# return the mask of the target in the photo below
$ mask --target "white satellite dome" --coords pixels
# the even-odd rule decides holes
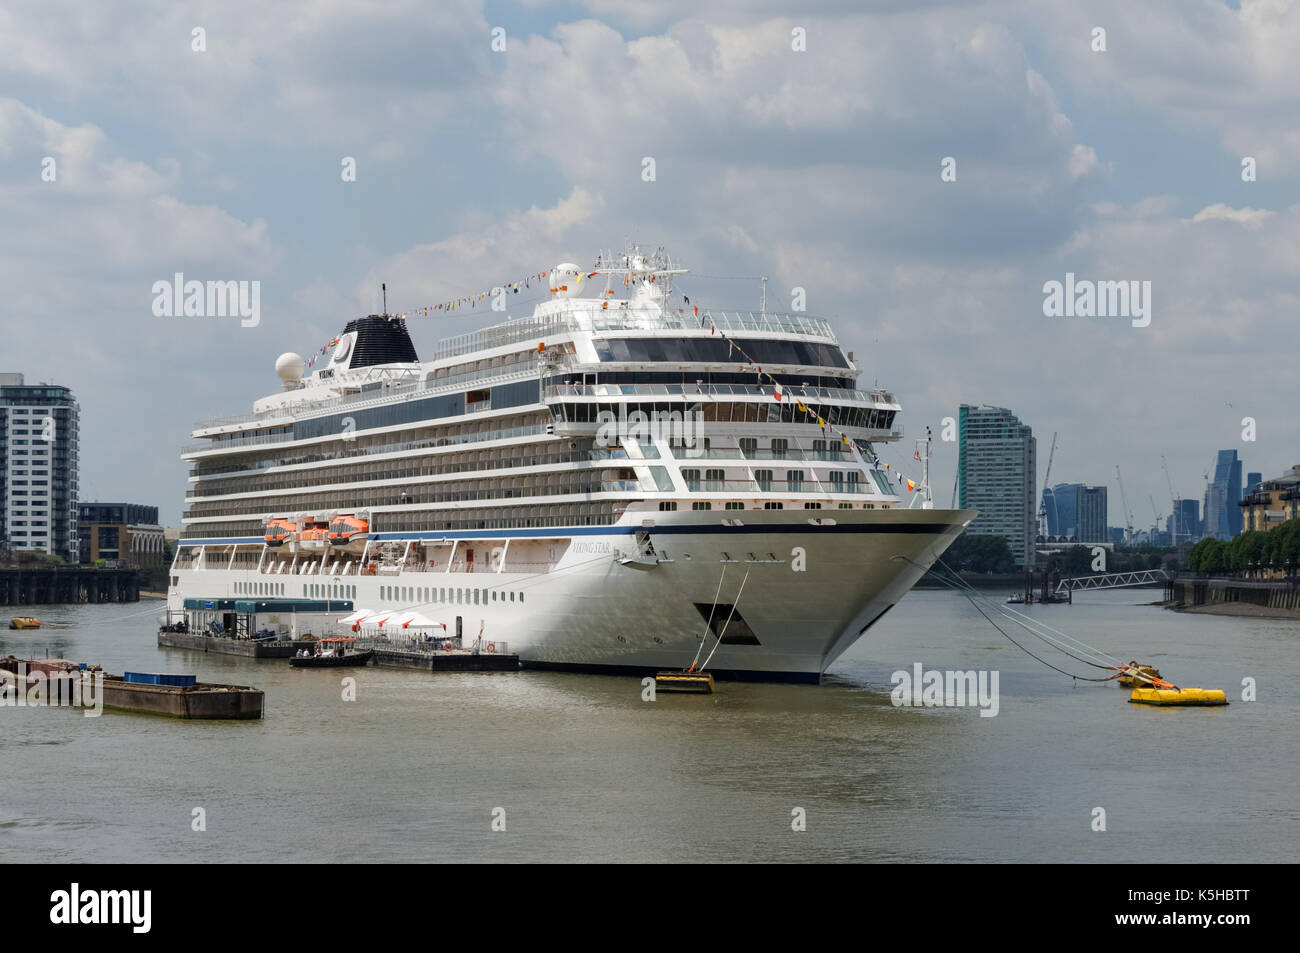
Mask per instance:
[[[567,298],[579,297],[584,277],[583,273],[575,263],[567,262],[557,265],[549,275],[550,288],[557,296]]]
[[[302,356],[293,352],[286,352],[278,357],[275,363],[275,371],[287,387],[295,386],[301,379],[306,368],[306,362]]]

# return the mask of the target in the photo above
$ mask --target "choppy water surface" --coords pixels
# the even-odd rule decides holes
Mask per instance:
[[[341,700],[341,672],[156,647],[157,604],[40,607],[39,617],[75,624],[36,632],[0,630],[0,655],[60,655],[121,670],[194,672],[201,680],[252,684],[267,691],[267,717],[256,723],[195,723],[109,712],[92,719],[74,711],[0,708],[0,861],[174,861],[178,862],[567,860],[866,861],[1300,861],[1300,798],[1294,776],[1300,756],[1300,622],[1179,615],[1144,605],[1157,590],[1089,594],[1072,606],[1033,606],[1026,610],[1118,656],[1152,662],[1179,685],[1224,688],[1235,702],[1226,709],[1153,709],[1132,705],[1119,687],[1075,684],[1022,654],[955,593],[913,592],[815,686],[722,683],[714,696],[671,696],[643,703],[638,679],[544,673],[442,675],[370,668],[358,671],[357,701]],[[899,709],[889,702],[890,674],[918,662],[930,669],[994,669],[1000,671],[1000,714],[982,719],[976,709]],[[1257,678],[1259,701],[1239,702],[1245,676]],[[1091,830],[1093,808],[1106,809],[1107,832]],[[193,808],[206,811],[207,831],[191,831]],[[795,807],[807,812],[807,831],[790,830]],[[506,832],[490,830],[496,807],[505,808]]]

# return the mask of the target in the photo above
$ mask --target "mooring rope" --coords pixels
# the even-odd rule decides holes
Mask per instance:
[[[1105,652],[1021,613],[991,602],[957,574],[956,570],[938,558],[937,562],[949,576],[936,572],[935,577],[943,584],[965,596],[972,605],[986,620],[1015,646],[1042,664],[1077,681],[1108,682],[1126,675],[1156,685],[1157,681]],[[985,610],[979,602],[988,602],[1008,619],[1069,657],[1092,667],[1114,672],[1115,674],[1099,678],[1077,675],[1059,667],[1038,656],[1011,636]],[[1074,654],[1064,642],[1071,642],[1096,658],[1115,661],[1114,665],[1103,664]],[[919,568],[926,568],[905,556],[897,556]],[[1055,636],[1044,634],[1039,628],[1052,632]]]
[[[698,661],[703,646],[707,640],[707,633],[712,622],[720,594],[727,566],[724,562],[719,582],[711,610],[705,624],[704,631],[700,639],[695,656],[690,666],[686,671],[693,672]]]
[[[704,672],[714,657],[714,652],[718,650],[718,646],[723,644],[723,637],[727,632],[727,627],[731,624],[732,616],[736,614],[736,606],[740,605],[740,595],[745,592],[745,585],[749,580],[749,569],[745,569],[745,579],[740,580],[740,589],[736,589],[736,601],[732,603],[732,611],[727,613],[727,620],[723,624],[723,631],[718,633],[718,642],[714,645],[714,649],[705,660],[705,664],[699,667],[699,671]]]

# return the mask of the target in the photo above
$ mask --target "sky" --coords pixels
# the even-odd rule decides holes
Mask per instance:
[[[519,2],[355,0],[85,3],[6,0],[0,19],[0,371],[71,386],[81,404],[81,498],[158,504],[164,524],[179,523],[188,471],[179,454],[197,421],[242,412],[279,386],[273,363],[286,350],[311,356],[352,318],[379,310],[381,281],[394,311],[412,310],[640,241],[665,248],[694,272],[677,286],[707,308],[756,311],[766,274],[769,310],[788,310],[802,288],[808,313],[830,319],[869,383],[888,387],[902,404],[905,439],[880,456],[913,471],[912,439],[969,403],[1007,406],[1035,430],[1041,485],[1053,432],[1060,433],[1050,480],[1110,486],[1110,524],[1120,526],[1117,464],[1137,527],[1171,511],[1163,455],[1177,496],[1200,498],[1217,449],[1237,449],[1246,470],[1274,476],[1300,461],[1300,426],[1293,406],[1300,241],[1300,2],[1195,0],[767,2]],[[261,282],[261,319],[156,316],[153,286],[180,271],[187,279]],[[1046,316],[1044,285],[1075,280],[1150,282],[1150,319]],[[430,359],[436,341],[504,317],[474,310],[411,322],[416,349]],[[957,444],[936,441],[932,475],[936,506],[950,503]],[[532,311],[523,294],[508,318]]]

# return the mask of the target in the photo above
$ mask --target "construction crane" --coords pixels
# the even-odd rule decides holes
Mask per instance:
[[[1123,514],[1125,521],[1125,542],[1131,542],[1133,531],[1133,522],[1131,513],[1127,505],[1126,497],[1122,481],[1122,476],[1119,465],[1116,465],[1117,480],[1121,495],[1121,500],[1123,508]]]
[[[1182,517],[1181,499],[1176,494],[1173,487],[1167,464],[1167,460],[1164,454],[1161,454],[1162,465],[1169,489],[1173,511],[1173,517],[1171,525],[1171,541],[1173,546],[1178,546],[1178,527]]]
[[[1050,475],[1057,439],[1057,432],[1054,431],[1049,459],[1044,478],[1043,493],[1040,497],[1040,505],[1038,513],[1039,533],[1046,539],[1048,535],[1048,526],[1045,494],[1050,485]]]
[[[1153,496],[1149,494],[1149,499],[1152,507],[1154,520],[1153,528],[1152,541],[1154,544],[1155,539],[1159,532],[1159,516]]]

